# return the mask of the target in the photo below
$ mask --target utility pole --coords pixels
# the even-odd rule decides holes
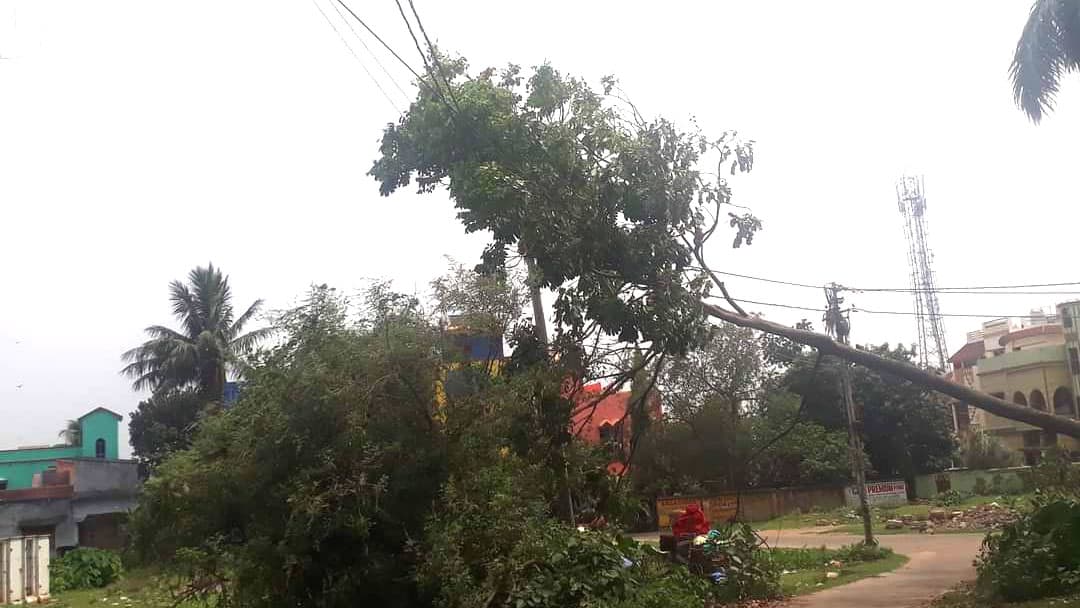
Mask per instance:
[[[856,421],[856,410],[854,402],[850,374],[850,365],[845,361],[841,361],[841,369],[839,386],[844,405],[849,438],[849,457],[853,475],[859,498],[860,509],[864,530],[864,541],[867,546],[876,544],[873,534],[869,500],[867,496],[863,445]],[[843,300],[838,293],[843,289],[834,282],[824,289],[828,305],[825,315],[825,323],[827,332],[843,344],[847,345],[850,331],[850,320],[839,307]]]

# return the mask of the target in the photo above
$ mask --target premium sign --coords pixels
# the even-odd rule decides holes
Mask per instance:
[[[906,482],[902,480],[866,483],[866,487],[869,503],[873,506],[891,506],[907,504],[907,493]],[[858,493],[855,486],[847,486],[845,494],[846,503],[850,506],[858,506],[859,502]]]
[[[659,527],[667,530],[690,503],[700,505],[711,525],[717,525],[734,519],[736,515],[738,506],[738,498],[734,493],[714,496],[668,497],[657,498],[656,504]]]

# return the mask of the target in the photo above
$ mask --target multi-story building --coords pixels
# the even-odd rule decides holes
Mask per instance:
[[[118,427],[121,416],[104,408],[96,408],[78,419],[78,439],[70,444],[35,446],[0,451],[0,538],[30,535],[50,535],[53,549],[63,549],[81,545],[120,549],[123,545],[122,524],[128,512],[134,508],[139,484],[137,462],[119,459]]]
[[[1080,302],[1073,311],[1068,303],[1058,307],[1058,314],[1050,315],[1034,310],[1021,325],[1009,319],[998,319],[984,323],[982,329],[968,334],[968,343],[951,358],[953,380],[1019,405],[1073,418],[1078,416],[1076,395],[1080,393],[1080,338],[1072,321],[1080,311]],[[1080,443],[1033,426],[976,410],[971,421],[974,425],[997,436],[1005,445],[1022,453],[1026,462],[1035,463],[1045,448],[1058,445],[1073,451],[1080,451]],[[1069,327],[1077,358],[1076,372],[1071,372],[1068,362],[1066,323]]]

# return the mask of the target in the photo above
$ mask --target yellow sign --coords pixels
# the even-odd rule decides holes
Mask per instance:
[[[656,499],[656,504],[659,527],[663,529],[668,529],[690,504],[698,504],[704,512],[711,526],[715,526],[733,520],[737,514],[738,500],[736,494],[726,494],[713,496],[679,497],[664,497]]]

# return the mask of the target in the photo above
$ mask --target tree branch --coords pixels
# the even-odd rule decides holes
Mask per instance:
[[[703,301],[702,305],[707,315],[742,327],[746,327],[785,337],[795,342],[813,347],[823,354],[829,354],[860,365],[872,370],[889,374],[952,397],[972,406],[998,416],[1027,424],[1075,438],[1080,438],[1080,422],[1067,418],[1016,405],[982,392],[976,391],[905,362],[887,358],[837,342],[828,336],[814,332],[792,328],[757,317],[741,316]]]

